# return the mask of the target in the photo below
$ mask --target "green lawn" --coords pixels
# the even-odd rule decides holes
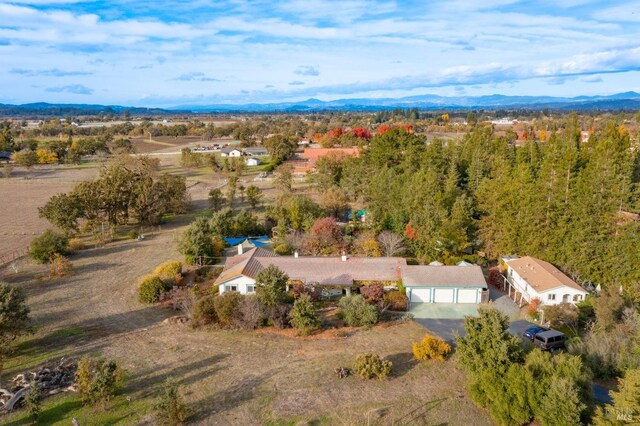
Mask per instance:
[[[136,424],[144,417],[153,412],[153,401],[149,399],[129,400],[123,395],[119,395],[109,402],[105,408],[92,406],[83,406],[79,396],[74,393],[68,393],[51,397],[44,400],[41,412],[37,424],[56,425],[70,425],[73,418],[77,419],[82,426],[94,425],[125,425]],[[30,425],[32,422],[25,410],[21,410],[5,417],[0,417],[0,422],[6,426]]]

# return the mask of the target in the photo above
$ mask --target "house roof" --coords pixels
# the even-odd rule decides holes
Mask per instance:
[[[268,152],[265,148],[261,147],[249,147],[244,149],[244,152],[247,153],[255,155],[266,155],[269,153]]]
[[[233,151],[237,151],[241,152],[242,151],[238,148],[232,147],[224,147],[220,149],[221,153],[227,153],[227,154]]]
[[[407,264],[404,258],[392,257],[349,257],[344,261],[339,257],[307,257],[279,256],[277,257],[259,258],[255,259],[264,267],[274,265],[286,273],[291,280],[297,280],[309,283],[317,283],[321,285],[330,285],[351,286],[354,281],[396,281],[400,279],[400,267]]]
[[[260,265],[253,261],[256,256],[264,257],[277,256],[276,254],[268,250],[258,247],[256,247],[241,255],[232,256],[227,258],[222,272],[213,284],[216,285],[243,275],[255,278],[256,270]]]
[[[349,157],[353,156],[358,157],[360,154],[360,149],[357,147],[350,148],[309,148],[304,150],[303,157],[309,161],[311,167],[315,166],[315,164],[319,159],[328,155],[335,155],[339,157]]]
[[[481,267],[476,265],[468,266],[442,266],[420,265],[408,265],[401,268],[402,282],[405,287],[477,287],[486,288],[487,286]]]
[[[321,285],[330,285],[351,286],[354,281],[395,281],[400,279],[400,268],[406,264],[405,259],[396,257],[380,257],[374,258],[348,257],[345,262],[339,257],[311,257],[301,256],[297,258],[293,256],[279,256],[267,250],[258,247],[240,255],[228,258],[222,272],[214,284],[219,284],[242,275],[254,279],[259,271],[271,265],[276,266],[288,275],[291,280],[302,281],[308,283],[317,283]]]
[[[540,293],[564,286],[572,288],[581,291],[586,292],[582,287],[551,264],[545,261],[528,256],[520,258],[507,260],[506,263],[510,267],[537,292]]]

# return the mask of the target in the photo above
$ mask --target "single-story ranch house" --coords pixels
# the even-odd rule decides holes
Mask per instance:
[[[528,256],[520,258],[502,258],[506,268],[505,284],[509,287],[509,295],[513,297],[516,303],[529,303],[536,298],[540,300],[542,305],[553,305],[563,303],[569,303],[576,304],[584,300],[588,293],[582,287],[551,264],[545,261]]]
[[[400,257],[356,257],[346,256],[336,257],[292,256],[281,256],[262,248],[258,247],[241,254],[227,258],[224,269],[213,285],[218,285],[220,294],[229,291],[236,291],[242,294],[255,294],[255,279],[259,271],[271,265],[276,266],[290,277],[290,281],[318,285],[323,289],[323,296],[350,295],[353,287],[372,282],[380,283],[386,286],[396,286],[400,280],[406,289],[407,295],[411,303],[480,303],[487,287],[481,268],[475,265],[469,266],[431,266],[407,265],[405,259]]]

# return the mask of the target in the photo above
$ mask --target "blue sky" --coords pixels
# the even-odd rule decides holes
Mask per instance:
[[[398,97],[431,93],[450,96],[495,94],[569,96],[607,94],[640,89],[640,1],[542,0],[526,2],[509,0],[447,1],[294,0],[290,1],[188,0],[148,1],[0,0],[0,103],[51,102],[165,106],[223,103],[276,102],[314,98],[325,100],[350,97]]]

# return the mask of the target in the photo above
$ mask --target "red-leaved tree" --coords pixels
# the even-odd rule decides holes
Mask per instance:
[[[316,220],[316,221],[310,230],[310,235],[306,243],[307,248],[313,255],[335,255],[340,253],[344,246],[342,231],[333,217],[324,217]]]

